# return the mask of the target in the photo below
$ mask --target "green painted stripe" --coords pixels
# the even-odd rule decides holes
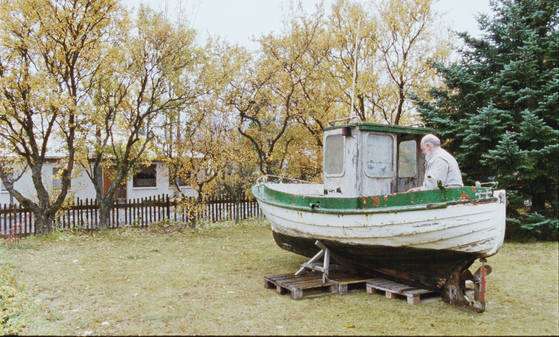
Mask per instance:
[[[273,205],[295,210],[322,213],[354,214],[367,213],[381,213],[411,211],[427,209],[444,208],[450,203],[459,203],[480,200],[476,193],[493,192],[490,187],[464,187],[441,190],[433,190],[375,196],[346,198],[315,196],[310,196],[291,194],[271,189],[267,186],[267,182],[253,186],[252,191],[255,197],[263,202]]]

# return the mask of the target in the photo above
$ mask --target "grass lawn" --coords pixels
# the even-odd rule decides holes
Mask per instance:
[[[18,333],[26,335],[159,335],[165,334],[260,335],[395,335],[558,335],[558,243],[506,243],[499,253],[487,262],[494,270],[488,277],[485,313],[477,314],[452,307],[440,301],[411,306],[403,299],[389,300],[382,294],[357,293],[342,296],[334,295],[296,301],[264,287],[264,275],[295,272],[305,258],[279,249],[273,240],[268,222],[262,219],[249,219],[236,225],[232,223],[202,224],[197,228],[163,233],[163,227],[148,229],[125,229],[85,234],[64,232],[42,237],[28,237],[11,246],[0,244],[0,272],[6,285],[18,290],[21,295],[18,320],[24,323]],[[471,270],[480,267],[477,261]]]

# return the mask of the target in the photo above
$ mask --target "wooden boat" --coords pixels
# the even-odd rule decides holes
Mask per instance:
[[[272,179],[268,176],[261,178],[252,191],[272,227],[274,239],[281,248],[308,257],[316,256],[320,249],[315,244],[317,240],[331,251],[337,260],[354,268],[373,273],[395,281],[440,292],[447,303],[479,312],[484,311],[485,276],[490,272],[490,267],[484,265],[473,275],[469,268],[477,258],[482,261],[498,252],[504,240],[506,209],[506,193],[491,186],[476,185],[457,188],[445,188],[439,183],[439,189],[406,193],[410,187],[422,185],[425,160],[420,149],[420,139],[431,129],[362,123],[350,123],[326,128],[324,136],[324,184],[307,183],[284,178]],[[465,283],[468,279],[475,284],[475,301],[466,296]]]

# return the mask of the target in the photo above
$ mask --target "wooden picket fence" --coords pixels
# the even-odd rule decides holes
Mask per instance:
[[[192,213],[196,221],[204,220],[214,222],[233,220],[241,220],[253,217],[264,217],[256,200],[242,200],[238,201],[226,196],[211,196],[203,199],[202,203],[193,211],[181,205],[194,203],[194,199],[188,199],[186,203],[180,203],[172,200],[167,196],[157,196],[124,202],[114,203],[110,211],[109,228],[116,228],[128,226],[147,226],[154,222],[168,220],[178,222],[189,222],[188,214]],[[74,228],[90,230],[99,229],[99,211],[98,207],[93,199],[79,200],[59,211],[56,216],[55,227],[62,229]],[[0,208],[0,236],[21,235],[35,234],[33,214],[30,210],[17,205],[5,205]]]

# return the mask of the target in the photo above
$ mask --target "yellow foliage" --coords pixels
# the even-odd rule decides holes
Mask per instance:
[[[202,45],[197,44],[197,34],[183,21],[171,22],[166,15],[141,5],[134,22],[118,0],[13,0],[0,3],[0,85],[3,97],[0,107],[0,149],[22,154],[22,158],[40,158],[49,150],[68,155],[65,174],[61,175],[61,181],[71,177],[75,162],[84,170],[96,158],[92,172],[112,171],[115,178],[124,179],[142,165],[163,158],[169,166],[177,192],[179,183],[191,186],[199,196],[226,191],[238,196],[248,193],[251,184],[262,174],[288,175],[295,178],[317,181],[321,179],[323,131],[331,120],[356,116],[362,121],[396,124],[413,124],[418,118],[409,95],[427,96],[427,89],[438,83],[434,70],[427,65],[431,61],[444,61],[450,52],[448,32],[437,25],[440,17],[432,8],[433,0],[377,0],[368,5],[352,0],[336,0],[329,9],[320,4],[313,13],[306,13],[300,5],[286,12],[282,32],[259,37],[260,49],[253,53],[215,38]],[[45,187],[37,186],[39,199],[54,200],[59,198],[44,198],[40,192]]]

